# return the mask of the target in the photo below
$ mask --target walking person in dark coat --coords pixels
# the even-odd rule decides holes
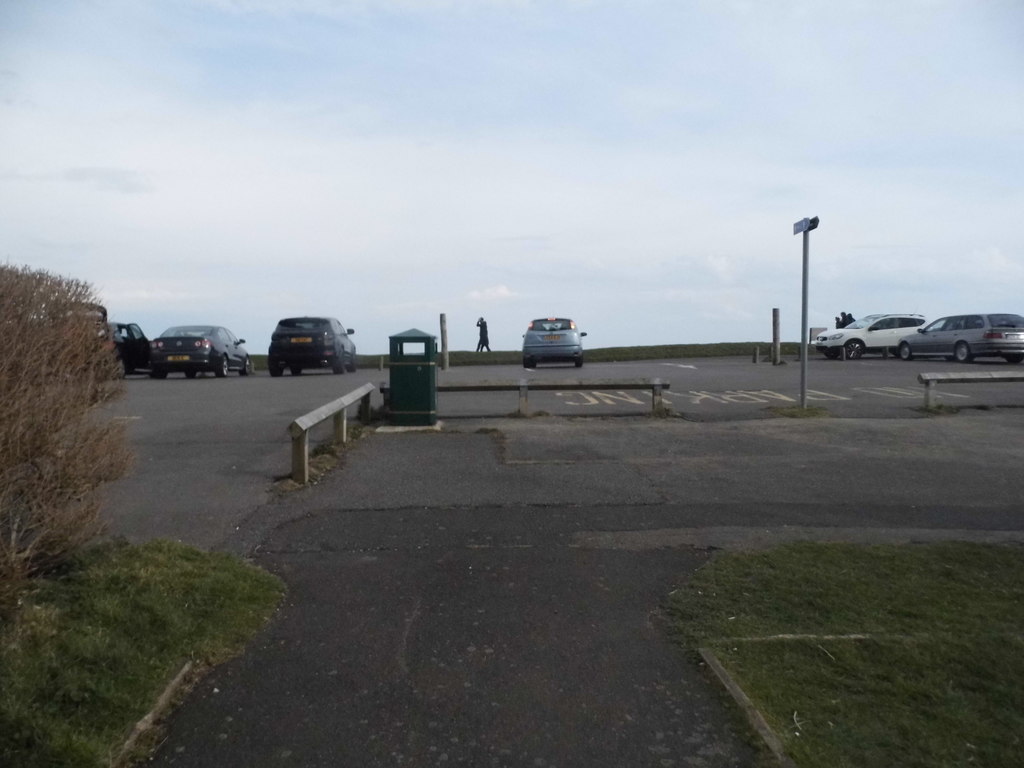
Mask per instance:
[[[480,352],[486,349],[486,351],[490,352],[489,340],[488,336],[487,323],[483,317],[480,317],[477,322],[477,326],[479,329],[479,339],[476,351]]]

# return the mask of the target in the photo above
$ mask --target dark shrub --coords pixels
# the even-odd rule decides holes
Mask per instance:
[[[36,270],[0,264],[0,512],[0,600],[28,576],[55,567],[100,531],[98,484],[120,476],[128,465],[129,454],[121,425],[111,421],[102,405],[122,393],[118,366],[108,338],[102,310],[86,283]]]

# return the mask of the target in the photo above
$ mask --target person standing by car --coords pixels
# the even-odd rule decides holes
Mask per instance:
[[[476,324],[479,329],[479,339],[476,351],[481,353],[486,347],[486,351],[490,352],[487,323],[483,317],[480,317]]]

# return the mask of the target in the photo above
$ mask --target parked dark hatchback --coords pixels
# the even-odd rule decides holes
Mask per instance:
[[[354,372],[357,368],[356,348],[349,336],[355,332],[350,328],[346,329],[336,318],[324,317],[295,317],[280,320],[272,335],[268,355],[268,369],[271,376],[281,376],[286,366],[293,376],[301,374],[303,369],[316,368],[329,368],[335,373]]]
[[[111,338],[114,344],[118,360],[121,362],[125,375],[130,374],[139,369],[148,369],[150,356],[150,341],[139,326],[134,323],[109,322],[109,326]]]
[[[172,372],[182,372],[188,378],[193,378],[200,372],[212,372],[218,377],[225,377],[230,370],[236,370],[242,377],[252,373],[252,362],[244,346],[244,340],[237,337],[227,328],[207,325],[170,327],[150,343],[150,377],[162,379]]]

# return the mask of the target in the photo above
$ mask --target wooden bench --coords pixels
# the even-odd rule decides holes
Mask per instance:
[[[1024,373],[1004,371],[986,371],[988,372],[958,373],[922,373],[918,374],[918,380],[925,385],[924,405],[927,409],[933,406],[933,394],[936,385],[940,383],[976,383],[999,382],[1024,382]]]
[[[662,392],[670,388],[670,383],[659,378],[648,379],[610,380],[585,382],[581,380],[561,381],[537,380],[527,380],[472,383],[468,384],[436,384],[436,392],[476,392],[515,391],[519,392],[518,414],[522,416],[528,415],[528,390],[543,391],[650,390],[652,394],[652,413],[659,413],[663,407]],[[385,400],[385,404],[389,403],[389,387],[383,384],[380,388]]]

